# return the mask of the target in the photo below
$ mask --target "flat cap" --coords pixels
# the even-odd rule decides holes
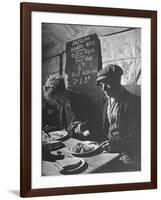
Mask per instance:
[[[99,71],[98,72],[97,74],[96,85],[99,85],[100,82],[105,79],[109,81],[118,80],[120,79],[123,73],[123,71],[121,67],[117,65],[113,64],[110,64],[108,65]]]

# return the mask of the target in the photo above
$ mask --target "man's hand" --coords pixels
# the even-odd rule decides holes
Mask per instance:
[[[86,129],[87,131],[87,127],[86,122],[80,122],[75,129],[75,133],[81,133],[85,131]]]
[[[88,137],[90,134],[90,130],[89,132],[87,122],[83,122],[77,121],[78,122],[73,122],[68,129],[69,130],[71,131],[72,129],[74,132],[74,133],[79,135],[82,136]]]
[[[89,131],[87,126],[87,122],[80,122],[76,127],[74,131],[75,131],[75,133],[85,137],[88,137],[90,135],[90,131]]]

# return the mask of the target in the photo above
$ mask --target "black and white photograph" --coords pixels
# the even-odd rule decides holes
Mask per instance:
[[[41,157],[41,176],[76,175],[95,173],[101,173],[130,172],[141,171],[141,90],[141,72],[142,68],[141,51],[141,35],[142,29],[138,27],[106,26],[90,25],[76,24],[71,24],[51,23],[45,22],[41,24],[41,84],[42,91],[41,104],[41,139],[41,148],[42,152]]]
[[[157,188],[157,12],[152,10],[142,10],[102,7],[32,3],[21,3],[21,143],[21,176],[21,196],[23,197],[89,193],[110,192],[131,190],[152,189]]]

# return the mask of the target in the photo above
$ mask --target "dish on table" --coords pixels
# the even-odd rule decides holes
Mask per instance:
[[[61,174],[71,174],[80,173],[86,169],[84,167],[86,163],[85,162],[83,159],[75,158],[76,157],[71,157],[69,158],[65,158],[67,159],[57,161],[55,164]]]
[[[55,151],[65,147],[65,144],[59,141],[49,141],[48,145],[49,147],[50,152],[51,151]]]
[[[60,130],[62,131],[57,131],[49,132],[48,134],[50,138],[50,141],[64,140],[68,138],[69,134],[66,130]]]
[[[93,142],[87,141],[85,142],[81,142],[77,143],[71,151],[72,155],[76,156],[81,157],[91,156],[96,154],[102,152],[103,148],[101,147],[104,145],[100,144],[96,143],[98,142]]]

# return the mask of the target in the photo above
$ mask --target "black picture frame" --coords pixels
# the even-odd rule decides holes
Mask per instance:
[[[157,11],[145,10],[122,9],[114,8],[90,7],[84,6],[64,5],[33,3],[24,3],[26,2],[20,4],[20,37],[21,44],[20,48],[21,54],[20,58],[21,68],[21,80],[20,84],[21,92],[21,125],[20,160],[20,197],[27,197],[42,196],[55,195],[76,194],[85,193],[108,192],[117,191],[134,190],[149,189],[153,189],[157,188]],[[31,181],[32,179],[31,167],[32,163],[31,154],[31,138],[32,134],[31,129],[32,124],[31,123],[32,114],[31,99],[31,90],[32,86],[31,75],[32,68],[31,63],[31,47],[32,43],[31,32],[31,13],[34,11],[50,12],[69,13],[73,13],[93,15],[123,16],[124,17],[136,17],[147,18],[151,20],[151,178],[150,182],[131,183],[127,184],[122,183],[118,184],[101,185],[85,186],[67,187],[55,188],[32,189]]]

